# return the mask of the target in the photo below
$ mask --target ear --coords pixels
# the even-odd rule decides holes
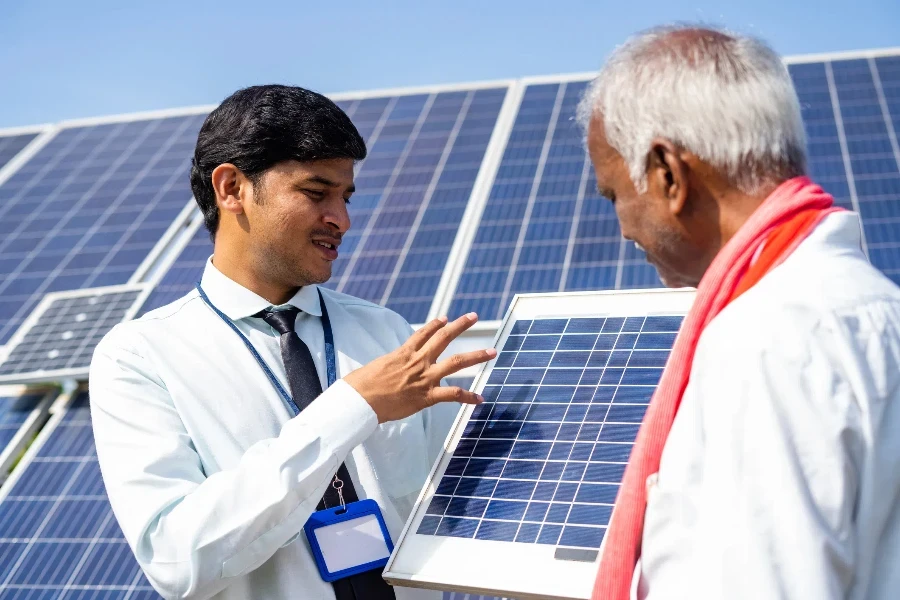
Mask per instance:
[[[666,200],[672,213],[678,215],[685,209],[688,195],[688,183],[689,167],[683,159],[679,150],[670,140],[663,138],[655,138],[651,143],[647,170],[648,192],[659,198]]]
[[[252,184],[236,166],[230,163],[223,163],[216,167],[211,174],[211,182],[216,195],[217,204],[221,210],[234,214],[240,214],[244,212],[244,203],[252,193]]]

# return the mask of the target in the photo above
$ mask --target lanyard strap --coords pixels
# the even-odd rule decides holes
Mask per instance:
[[[195,286],[203,302],[238,335],[250,352],[282,399],[291,407],[295,414],[299,414],[300,410],[293,399],[249,340],[240,330],[235,323],[216,307],[207,296],[199,281]],[[327,380],[328,388],[337,380],[333,333],[325,302],[321,290],[317,290],[319,297],[322,314],[321,318],[324,334]]]

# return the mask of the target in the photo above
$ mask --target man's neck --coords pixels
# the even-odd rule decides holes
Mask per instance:
[[[261,276],[246,264],[247,260],[236,260],[229,252],[221,250],[214,250],[212,261],[213,266],[228,278],[265,299],[273,305],[277,306],[287,303],[297,292],[300,288],[292,288],[272,282]]]

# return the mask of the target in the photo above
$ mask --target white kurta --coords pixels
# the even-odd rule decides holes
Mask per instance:
[[[167,598],[267,599],[334,599],[332,586],[320,578],[302,528],[322,496],[340,462],[345,461],[359,497],[377,500],[392,536],[396,541],[459,408],[455,403],[438,405],[401,421],[379,424],[369,404],[351,387],[340,379],[295,418],[237,335],[192,291],[185,298],[113,329],[96,349],[90,375],[91,409],[99,463],[115,515],[148,580]],[[338,378],[403,344],[412,330],[403,318],[392,311],[346,295],[323,289],[334,333]],[[247,318],[270,303],[224,276],[208,261],[201,283],[212,302],[235,322],[288,390],[278,334],[260,318]],[[303,311],[297,318],[296,332],[309,347],[325,388],[324,341],[316,286],[306,286],[289,302]],[[397,588],[397,600],[439,599],[441,593]]]
[[[642,600],[801,599],[900,599],[900,290],[867,262],[860,248],[859,221],[855,213],[829,215],[783,264],[721,312],[700,337],[689,384],[663,453],[657,481],[650,486],[641,560],[634,577],[633,596]]]

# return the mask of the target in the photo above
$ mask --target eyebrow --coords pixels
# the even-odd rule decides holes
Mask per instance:
[[[319,175],[314,175],[305,181],[312,183],[316,183],[324,185],[328,187],[340,187],[340,184],[324,177]],[[355,183],[351,183],[347,190],[348,193],[354,193],[356,189]]]

